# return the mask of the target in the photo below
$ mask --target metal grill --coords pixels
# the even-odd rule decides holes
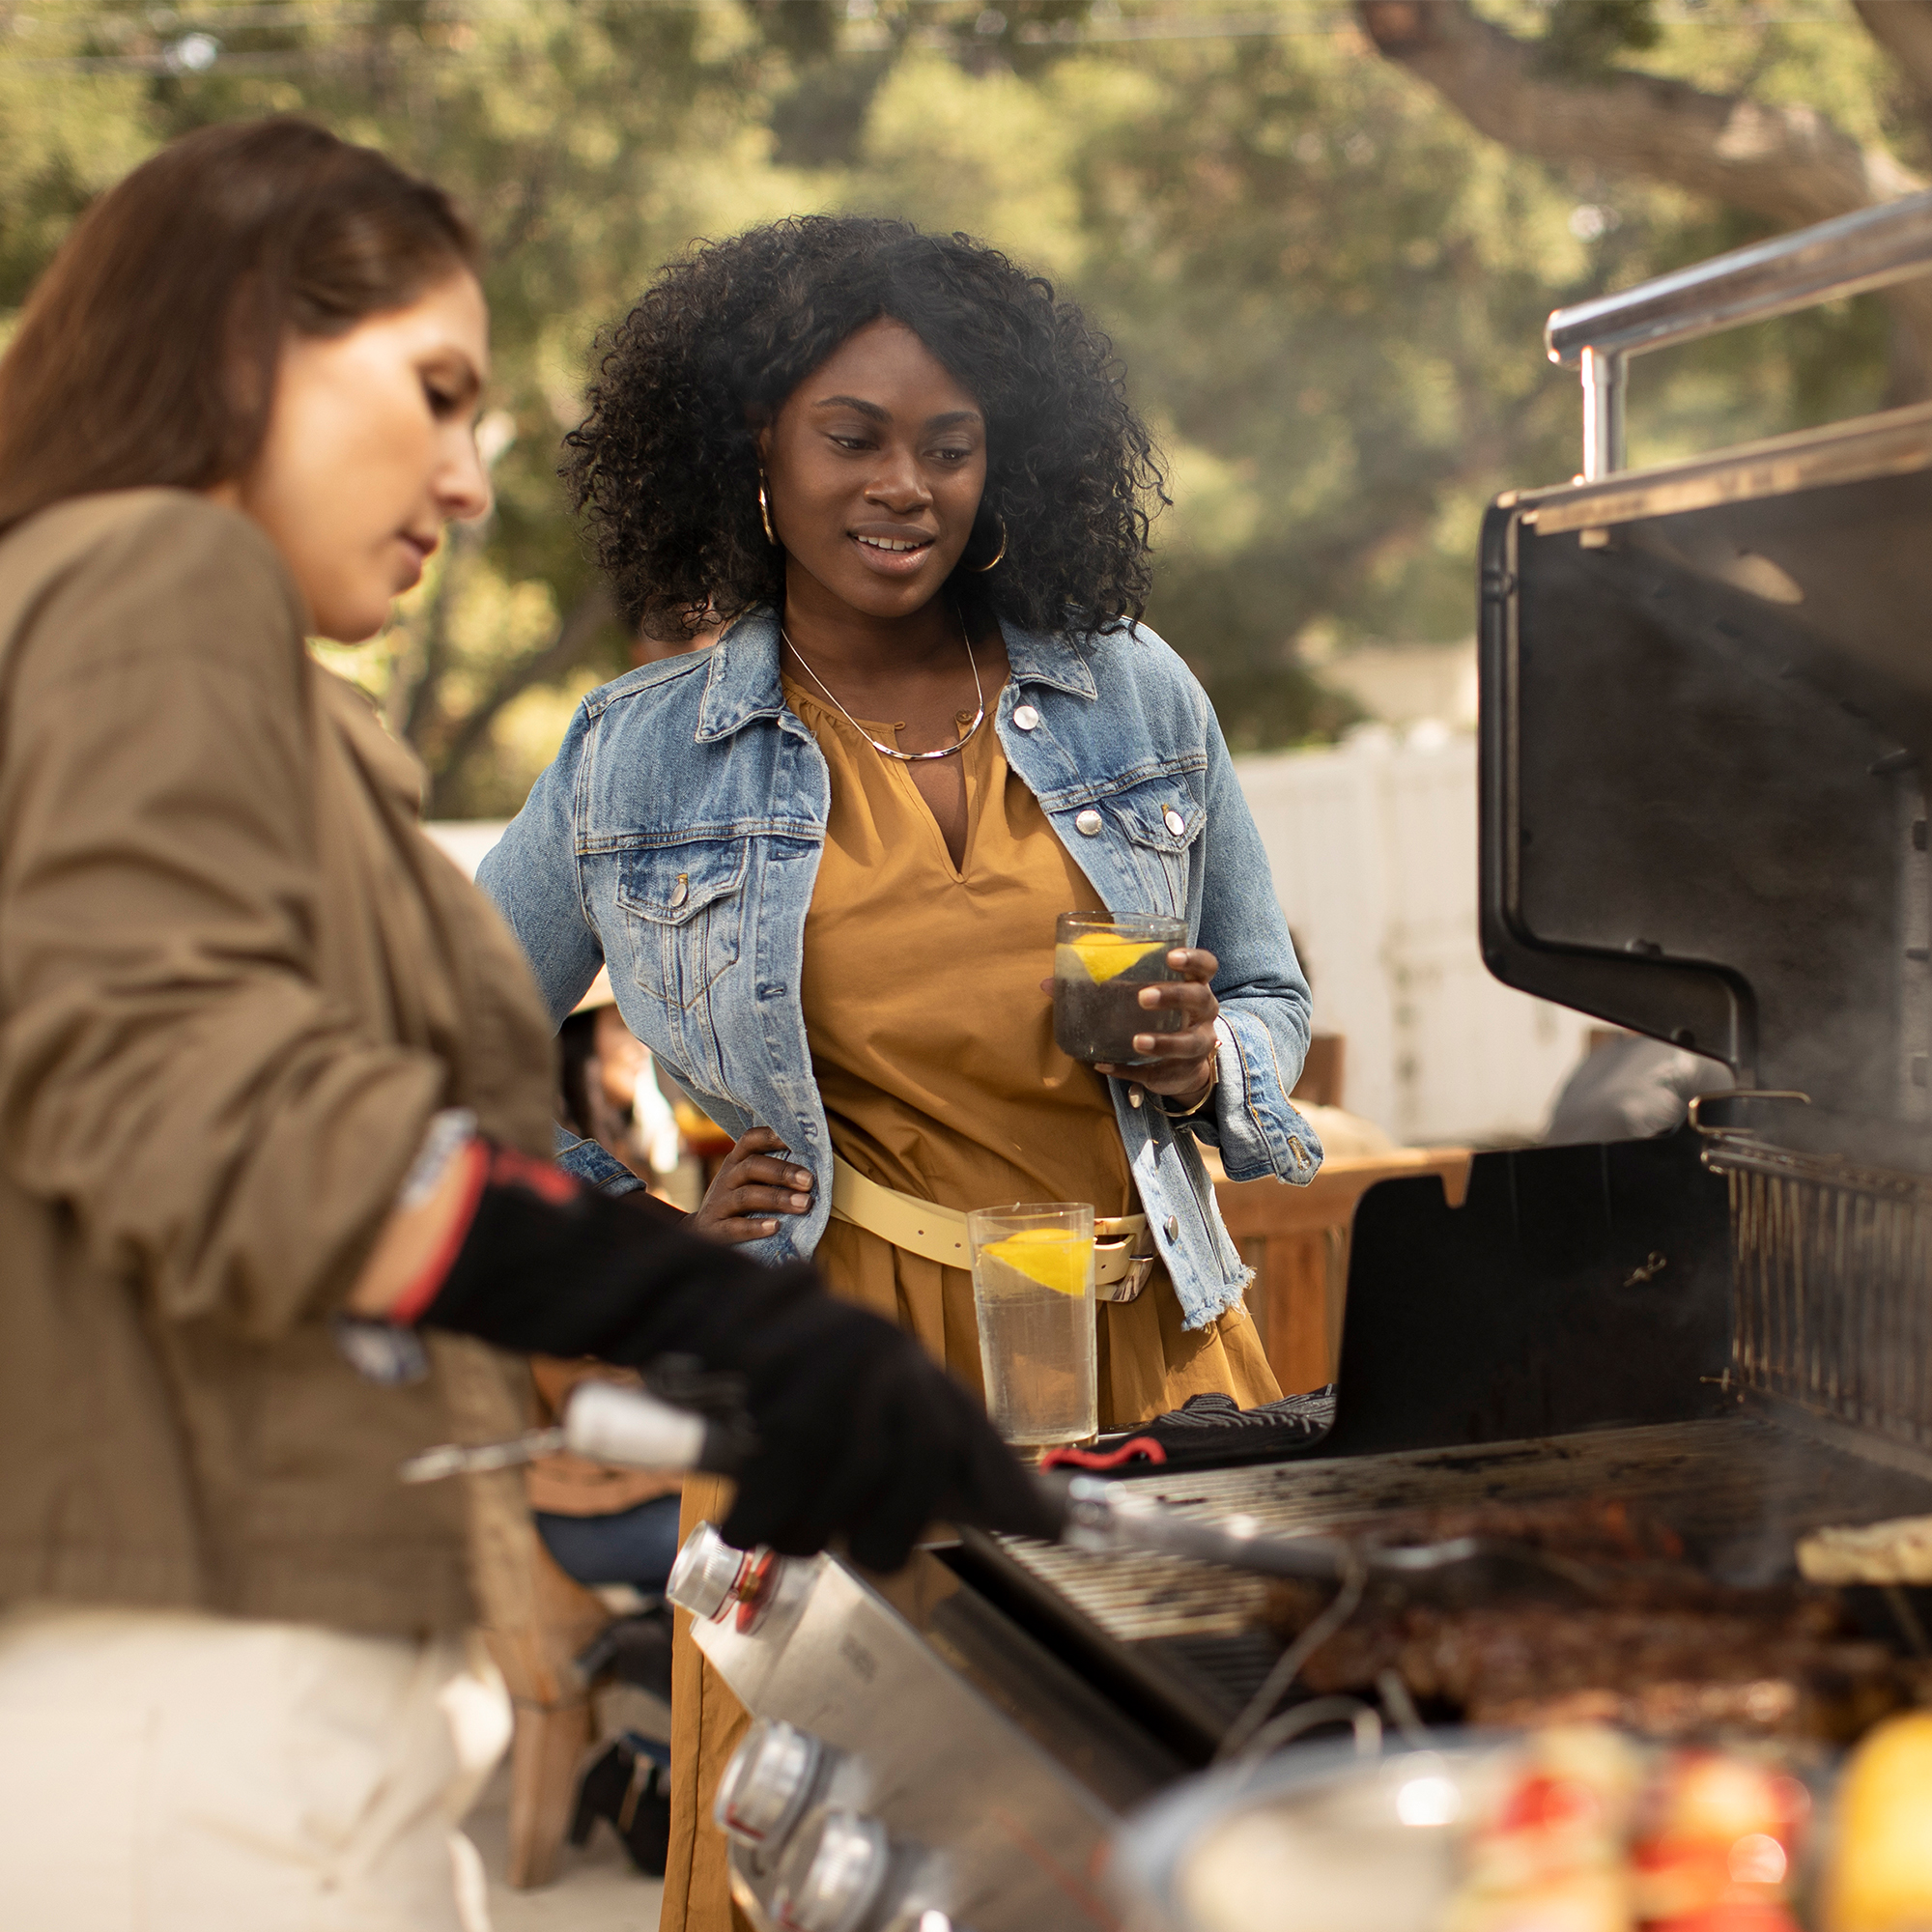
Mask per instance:
[[[1764,1535],[1786,1556],[1797,1533],[1850,1517],[1914,1513],[1927,1507],[1924,1477],[1888,1468],[1752,1416],[1597,1432],[1564,1437],[1140,1478],[1158,1499],[1184,1514],[1223,1520],[1239,1512],[1279,1532],[1310,1531],[1360,1524],[1387,1512],[1487,1502],[1524,1503],[1586,1496],[1613,1496],[1667,1521],[1694,1543],[1714,1549]],[[1262,1579],[1166,1557],[1094,1554],[1016,1538],[1000,1538],[1007,1556],[1109,1637],[1124,1642],[1232,1635],[1254,1626],[1267,1590]]]
[[[1727,1180],[1731,1212],[1735,1299],[1734,1370],[1745,1387],[1788,1400],[1817,1413],[1920,1446],[1932,1446],[1932,1179],[1775,1147],[1739,1135],[1714,1138],[1705,1157]]]

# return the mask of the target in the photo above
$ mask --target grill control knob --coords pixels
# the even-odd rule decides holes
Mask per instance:
[[[741,1634],[755,1631],[775,1603],[784,1569],[784,1561],[767,1548],[746,1553],[727,1544],[711,1524],[700,1523],[680,1550],[665,1590],[671,1603],[701,1620],[720,1622],[736,1606],[735,1627]]]
[[[817,1739],[780,1719],[756,1719],[724,1769],[714,1803],[714,1821],[727,1835],[748,1846],[770,1852],[782,1842],[803,1810],[825,1752]]]
[[[888,1864],[888,1844],[884,1829],[877,1821],[850,1811],[827,1809],[815,1813],[802,1824],[781,1857],[773,1900],[774,1918],[781,1932],[856,1932],[883,1888]]]
[[[750,1560],[747,1553],[727,1544],[710,1523],[699,1523],[680,1550],[667,1584],[667,1595],[674,1605],[700,1619],[718,1619],[735,1600],[738,1582]]]

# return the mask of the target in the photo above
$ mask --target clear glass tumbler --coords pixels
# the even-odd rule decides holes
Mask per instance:
[[[1039,1447],[1088,1440],[1097,1433],[1094,1208],[1085,1204],[1020,1204],[971,1212],[967,1223],[987,1412],[1003,1438],[1015,1446]]]
[[[1146,984],[1173,980],[1179,977],[1168,964],[1168,952],[1187,943],[1185,923],[1167,916],[1064,913],[1057,918],[1054,976],[1055,1040],[1062,1051],[1082,1064],[1141,1064],[1133,1045],[1134,1036],[1179,1031],[1186,1018],[1179,1008],[1144,1009],[1138,999]]]

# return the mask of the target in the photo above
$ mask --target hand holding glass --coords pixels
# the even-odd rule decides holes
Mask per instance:
[[[1180,1032],[1187,1017],[1179,1008],[1143,1009],[1138,998],[1145,985],[1181,979],[1169,962],[1169,952],[1188,945],[1184,922],[1165,916],[1065,913],[1057,919],[1054,977],[1055,1041],[1064,1053],[1084,1064],[1144,1065],[1134,1046],[1134,1036]]]

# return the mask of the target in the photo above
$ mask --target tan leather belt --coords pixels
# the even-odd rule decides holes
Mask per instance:
[[[891,1244],[944,1265],[971,1269],[966,1214],[875,1183],[835,1153],[831,1214],[870,1232]],[[1143,1292],[1156,1260],[1145,1215],[1095,1218],[1095,1293],[1098,1300],[1129,1303]]]

